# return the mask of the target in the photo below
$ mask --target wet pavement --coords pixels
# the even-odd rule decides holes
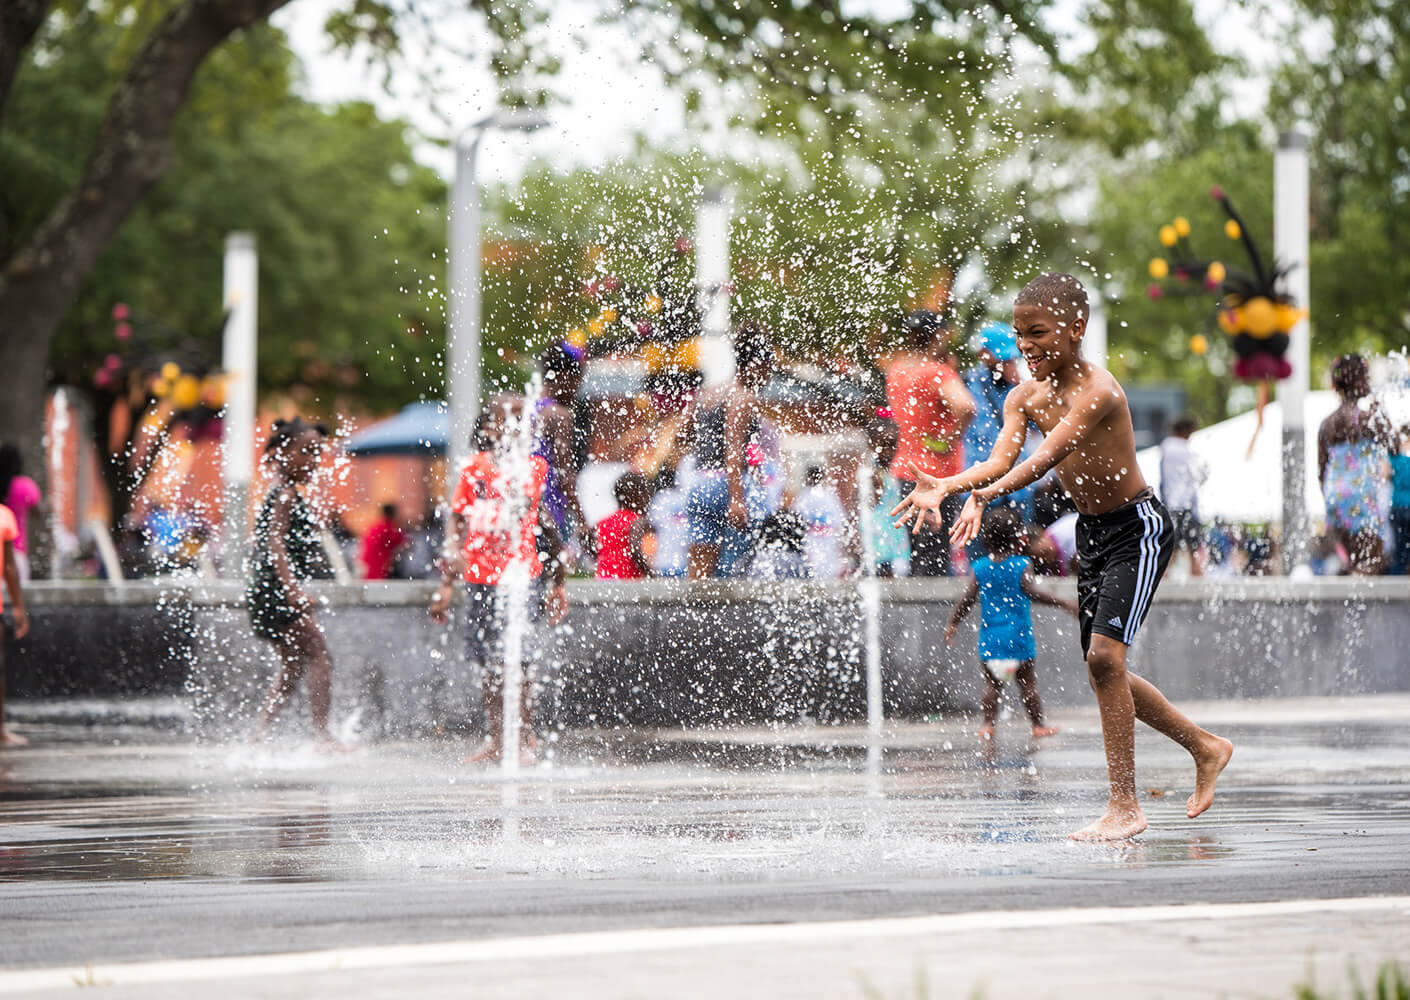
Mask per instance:
[[[496,769],[460,766],[461,743],[383,744],[325,757],[298,743],[257,748],[192,744],[168,729],[62,723],[20,725],[34,745],[0,755],[0,992],[72,991],[74,982],[105,984],[113,995],[189,995],[194,980],[221,996],[400,995],[476,983],[475,996],[906,996],[1092,996],[1122,984],[1145,996],[1286,996],[1309,968],[1342,986],[1346,965],[1410,959],[1410,696],[1188,705],[1195,718],[1238,744],[1212,812],[1194,821],[1183,816],[1193,774],[1182,751],[1147,730],[1138,735],[1139,777],[1151,830],[1130,844],[1075,845],[1064,836],[1101,810],[1105,775],[1094,711],[1060,712],[1061,735],[1032,747],[1017,719],[1005,724],[993,754],[978,754],[969,719],[889,727],[880,771],[868,771],[864,731],[848,727],[564,734],[549,746],[551,760],[508,783]]]

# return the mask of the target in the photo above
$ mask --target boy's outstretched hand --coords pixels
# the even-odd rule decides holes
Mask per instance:
[[[978,536],[987,500],[979,497],[979,491],[974,491],[967,499],[950,535],[951,544],[961,546],[965,545]]]
[[[952,491],[947,480],[936,477],[919,470],[914,463],[908,463],[909,470],[915,476],[916,488],[890,511],[890,516],[897,518],[894,527],[903,527],[913,521],[912,533],[918,533],[929,515],[938,525],[940,521],[939,507]]]

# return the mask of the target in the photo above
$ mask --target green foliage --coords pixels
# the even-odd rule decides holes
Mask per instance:
[[[1239,114],[1230,100],[1247,70],[1238,38],[1220,37],[1192,1],[1087,0],[1073,38],[1055,37],[1037,0],[976,7],[939,0],[883,5],[732,0],[632,0],[603,15],[626,19],[646,54],[684,94],[695,127],[726,117],[736,142],[727,160],[667,152],[646,137],[629,164],[566,173],[543,168],[489,201],[484,297],[487,376],[519,378],[540,345],[590,321],[605,302],[582,294],[592,278],[620,278],[621,324],[640,314],[640,291],[662,279],[687,289],[694,264],[675,244],[694,233],[694,207],[704,187],[726,183],[734,192],[735,317],[763,318],[799,356],[872,348],[886,322],[965,271],[983,275],[957,307],[965,324],[1006,315],[1008,294],[1037,269],[1070,269],[1099,286],[1109,304],[1113,365],[1123,380],[1183,382],[1204,418],[1222,417],[1229,387],[1226,338],[1210,327],[1210,297],[1146,299],[1146,261],[1160,251],[1154,230],[1178,214],[1190,218],[1200,248],[1226,248],[1208,188],[1218,182],[1230,192],[1261,245],[1271,251],[1271,149],[1279,124],[1300,119],[1313,124],[1313,363],[1346,349],[1390,349],[1410,341],[1410,172],[1405,131],[1410,7],[1358,0],[1238,7],[1261,26],[1287,24],[1268,106]],[[219,322],[221,237],[230,229],[253,229],[261,245],[262,372],[268,389],[302,388],[306,403],[346,395],[377,408],[439,389],[443,312],[444,183],[412,159],[405,127],[359,106],[319,109],[292,95],[299,71],[279,33],[264,26],[219,49],[204,68],[181,120],[171,171],[116,238],[66,320],[54,353],[56,377],[83,383],[112,344],[110,306],[127,300],[162,343],[190,339],[210,354]],[[78,177],[116,77],[171,0],[63,0],[30,52],[0,134],[0,258],[13,251]],[[449,56],[488,57],[457,49],[449,24],[497,38],[491,61],[508,103],[540,101],[533,81],[553,69],[551,47],[535,44],[552,25],[552,6],[469,0],[346,0],[327,22],[334,44],[390,71],[418,72],[410,54],[430,43]],[[1209,358],[1190,353],[1191,334],[1209,336]]]
[[[1347,350],[1384,351],[1410,344],[1410,269],[1405,242],[1410,229],[1410,173],[1407,167],[1406,94],[1410,92],[1410,60],[1402,44],[1410,28],[1410,12],[1396,4],[1299,0],[1291,6],[1244,6],[1281,52],[1267,106],[1236,117],[1227,100],[1245,67],[1219,52],[1239,51],[1237,38],[1215,36],[1195,21],[1188,3],[1142,5],[1118,0],[1102,0],[1088,8],[1096,45],[1078,65],[1083,107],[1093,108],[1097,119],[1081,118],[1067,141],[1080,148],[1094,140],[1107,157],[1096,160],[1100,194],[1093,206],[1089,248],[1109,279],[1103,289],[1113,300],[1110,338],[1115,371],[1125,379],[1180,381],[1191,392],[1195,410],[1208,420],[1223,417],[1229,384],[1227,338],[1212,325],[1213,296],[1144,298],[1148,260],[1162,253],[1155,230],[1179,214],[1191,219],[1196,248],[1217,258],[1229,244],[1218,231],[1224,219],[1206,193],[1217,182],[1229,192],[1265,255],[1272,255],[1272,158],[1278,130],[1302,121],[1310,125],[1312,215],[1311,272],[1313,385],[1332,357]],[[1189,337],[1204,331],[1212,344],[1207,362],[1188,351]]]
[[[1163,282],[1164,297],[1152,299],[1147,296],[1149,259],[1164,254],[1156,230],[1180,215],[1191,221],[1191,243],[1198,254],[1248,268],[1242,246],[1224,236],[1225,214],[1208,193],[1215,184],[1223,186],[1243,216],[1256,243],[1268,253],[1272,245],[1272,154],[1249,137],[1236,135],[1193,156],[1116,169],[1102,180],[1093,213],[1091,235],[1093,258],[1101,272],[1112,279],[1100,282],[1107,304],[1111,369],[1124,382],[1176,381],[1183,385],[1196,412],[1206,419],[1222,419],[1232,377],[1227,374],[1234,358],[1226,337],[1214,323],[1215,295],[1202,289],[1197,275],[1180,295],[1178,283]],[[1211,347],[1204,359],[1192,352],[1190,341],[1195,334],[1205,335]]]
[[[1054,182],[1036,152],[1047,104],[1017,85],[1020,53],[1051,50],[1052,40],[1035,20],[1039,5],[1014,4],[1010,14],[917,2],[908,18],[842,17],[834,4],[641,2],[628,7],[647,54],[688,96],[698,126],[726,111],[737,151],[727,160],[664,153],[644,142],[629,165],[561,174],[545,169],[528,177],[516,197],[502,192],[491,209],[505,239],[523,239],[535,259],[485,276],[486,331],[495,349],[491,365],[511,360],[525,331],[535,345],[583,325],[598,306],[580,293],[592,277],[617,276],[629,289],[652,283],[664,271],[678,289],[693,281],[691,258],[675,253],[677,239],[693,237],[695,206],[704,187],[728,185],[733,195],[733,316],[766,322],[795,357],[847,353],[875,345],[877,333],[903,310],[944,296],[957,271],[977,263],[984,280],[957,307],[967,324],[1007,312],[1003,291],[1021,285],[1069,235],[1067,224],[1038,208]]]
[[[1094,44],[1069,66],[1068,75],[1081,97],[1069,120],[1069,135],[1098,143],[1119,158],[1155,144],[1164,156],[1184,156],[1198,152],[1225,123],[1221,106],[1227,97],[1231,74],[1239,70],[1240,61],[1223,53],[1206,27],[1198,22],[1190,0],[1093,0],[1084,11],[1084,27],[1092,33]]]
[[[219,362],[223,236],[234,229],[255,232],[260,250],[261,379],[265,390],[292,390],[301,404],[329,410],[344,396],[376,408],[395,406],[422,391],[439,392],[440,374],[433,364],[443,329],[440,298],[428,277],[443,270],[437,256],[444,245],[444,184],[435,173],[414,161],[405,124],[381,121],[366,104],[319,108],[292,94],[299,70],[281,33],[264,25],[219,48],[203,66],[178,125],[171,168],[110,244],[64,321],[51,356],[55,379],[84,387],[107,352],[182,350],[212,363]],[[0,138],[0,172],[8,179],[0,207],[5,251],[20,243],[78,177],[122,61],[112,57],[132,34],[104,12],[83,8],[49,27],[17,84]],[[136,340],[128,347],[113,339],[112,306],[128,302],[136,317]]]
[[[1410,8],[1403,4],[1357,0],[1301,1],[1282,41],[1288,55],[1275,78],[1268,111],[1272,121],[1307,121],[1311,128],[1313,238],[1311,278],[1315,345],[1324,359],[1345,350],[1387,350],[1410,345],[1410,115],[1406,104],[1410,99]]]
[[[1396,962],[1385,962],[1377,971],[1374,981],[1368,986],[1364,985],[1354,967],[1348,968],[1348,975],[1351,981],[1351,1000],[1410,1000],[1410,975]],[[1339,992],[1331,993],[1323,991],[1314,984],[1309,976],[1309,981],[1296,987],[1294,994],[1296,1000],[1335,1000],[1343,995]]]

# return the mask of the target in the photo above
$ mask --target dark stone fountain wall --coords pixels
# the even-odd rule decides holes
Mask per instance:
[[[539,718],[567,726],[703,726],[765,721],[854,720],[864,716],[865,695],[860,606],[854,585],[576,581],[570,584],[571,613],[563,628],[535,627],[529,646],[540,684]],[[1277,697],[1410,691],[1410,579],[1260,580],[1174,582],[1161,588],[1132,656],[1132,667],[1177,698]],[[112,587],[40,584],[31,589],[33,632],[25,641],[6,643],[10,694],[16,697],[188,693],[204,730],[245,728],[274,667],[268,647],[250,637],[237,586],[173,584]],[[477,671],[464,660],[462,630],[434,626],[424,613],[431,587],[416,582],[323,588],[325,629],[334,660],[338,717],[356,715],[363,730],[390,737],[477,728],[481,712]],[[887,714],[905,717],[974,706],[981,688],[972,617],[952,648],[943,644],[944,627],[964,580],[913,580],[882,583],[881,645]],[[1090,698],[1073,620],[1049,608],[1036,608],[1041,688],[1050,704],[1087,704]],[[1048,587],[1073,596],[1070,583],[1048,581]]]

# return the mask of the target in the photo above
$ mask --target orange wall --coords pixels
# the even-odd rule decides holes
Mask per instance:
[[[382,503],[396,502],[402,523],[418,524],[443,493],[440,483],[444,462],[409,456],[384,456],[350,459],[342,453],[337,441],[380,418],[347,418],[338,425],[338,436],[327,451],[314,489],[330,516],[340,512],[346,525],[360,535],[377,516]],[[76,535],[82,521],[93,518],[108,519],[110,507],[98,466],[98,451],[90,439],[90,424],[87,412],[68,407],[68,426],[57,442],[54,399],[51,395],[46,412],[46,429],[50,445],[47,498],[61,523]],[[222,511],[221,450],[218,441],[192,442],[179,432],[166,445],[138,499],[137,510],[154,503],[178,509],[195,509],[212,524],[219,524]],[[255,442],[252,506],[256,506],[270,483],[266,467],[260,459],[275,411],[261,411]]]

